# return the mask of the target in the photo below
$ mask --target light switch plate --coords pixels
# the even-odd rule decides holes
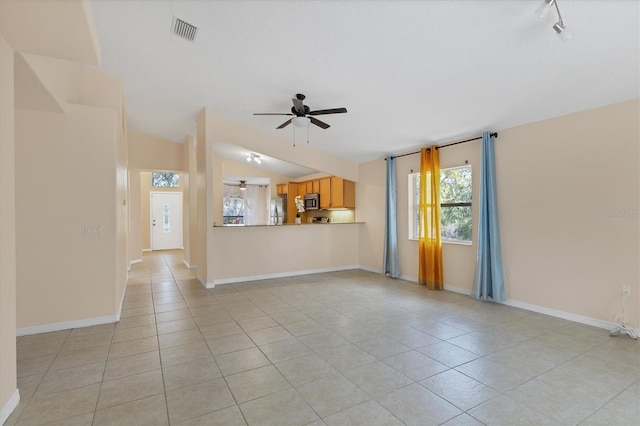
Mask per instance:
[[[103,230],[102,226],[100,225],[85,225],[85,236],[88,237],[97,237],[102,236]]]

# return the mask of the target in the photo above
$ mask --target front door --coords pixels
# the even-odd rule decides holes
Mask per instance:
[[[182,192],[151,192],[151,250],[157,250],[178,249],[182,248]]]

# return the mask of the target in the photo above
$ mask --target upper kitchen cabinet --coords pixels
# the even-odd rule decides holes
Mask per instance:
[[[288,193],[288,184],[278,184],[276,185],[277,189],[277,195],[287,195]]]
[[[350,181],[337,177],[319,179],[320,207],[322,209],[342,208],[355,209],[355,182]]]
[[[351,209],[355,208],[355,183],[341,178],[333,177],[331,180],[330,208],[347,208]]]
[[[320,207],[322,209],[327,209],[331,207],[331,178],[324,178],[319,180]]]

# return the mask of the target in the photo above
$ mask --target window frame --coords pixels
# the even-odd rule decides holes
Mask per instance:
[[[419,209],[419,204],[417,201],[416,192],[417,178],[419,180],[420,172],[408,173],[408,239],[414,241],[419,241],[418,230],[419,225],[416,219],[416,210]],[[471,207],[472,223],[473,224],[473,202],[440,203],[440,208],[459,207]],[[462,240],[442,238],[442,243],[464,245],[473,245],[473,225],[472,226],[471,240]],[[466,168],[473,170],[472,165],[466,163],[465,165],[452,167],[441,169],[443,171]],[[472,179],[471,188],[473,192],[473,181]]]

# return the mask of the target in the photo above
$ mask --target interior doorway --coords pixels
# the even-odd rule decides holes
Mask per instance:
[[[150,209],[150,218],[151,228],[150,232],[151,238],[151,250],[182,249],[182,192],[151,192]]]

